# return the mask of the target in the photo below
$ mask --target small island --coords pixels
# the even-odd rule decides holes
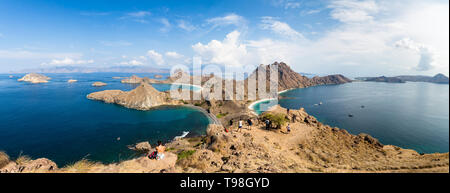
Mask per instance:
[[[92,86],[97,87],[106,86],[107,84],[103,82],[94,82],[92,85]]]
[[[34,84],[43,83],[47,83],[51,78],[48,77],[44,75],[35,73],[30,73],[19,79],[18,80],[18,81],[22,81],[29,82]]]
[[[92,93],[86,96],[88,99],[95,100],[103,101],[107,103],[114,103],[129,108],[139,110],[149,110],[154,107],[162,105],[176,105],[181,103],[171,100],[168,94],[158,91],[149,84],[143,81],[137,88],[128,92],[119,90],[108,90],[97,92]]]
[[[121,80],[121,83],[132,84],[139,84],[144,80],[149,78],[141,78],[135,75],[132,75],[131,77]]]
[[[78,81],[74,79],[70,79],[66,82],[70,83],[74,83]]]

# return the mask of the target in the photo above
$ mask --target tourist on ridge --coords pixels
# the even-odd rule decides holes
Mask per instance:
[[[252,125],[254,124],[252,123],[251,119],[248,119],[247,122],[249,127],[247,128],[250,130]]]
[[[290,125],[289,123],[287,127],[287,131],[289,134],[291,130]]]
[[[156,148],[157,154],[157,158],[155,159],[160,160],[164,158],[164,155],[166,147],[164,145],[163,146],[161,141],[160,141],[158,141],[158,146]]]
[[[242,131],[241,130],[243,126],[243,121],[241,120],[239,120],[238,125],[238,131]]]
[[[270,129],[270,120],[266,119],[265,122],[267,131],[268,130]]]

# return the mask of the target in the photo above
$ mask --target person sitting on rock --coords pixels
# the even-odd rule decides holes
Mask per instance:
[[[156,147],[157,155],[157,160],[160,160],[164,158],[164,155],[166,147],[164,145],[163,146],[161,141],[160,141],[158,141],[158,146]]]

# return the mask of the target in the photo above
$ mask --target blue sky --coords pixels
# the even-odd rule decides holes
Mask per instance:
[[[449,50],[448,1],[418,1],[334,0],[312,1],[288,0],[228,0],[224,1],[204,0],[179,1],[173,0],[133,1],[91,1],[79,0],[75,1],[49,0],[42,1],[2,0],[0,4],[0,73],[29,68],[48,68],[56,66],[85,66],[96,67],[119,66],[149,66],[166,69],[178,64],[190,64],[193,56],[202,56],[203,63],[234,66],[265,64],[283,60],[297,71],[324,74],[342,73],[350,76],[367,75],[432,74],[440,72],[448,75]]]

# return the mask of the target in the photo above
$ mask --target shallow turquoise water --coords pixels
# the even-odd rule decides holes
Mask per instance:
[[[349,84],[320,86],[294,90],[281,94],[284,98],[278,102],[282,107],[296,109],[304,107],[307,112],[317,118],[323,123],[345,129],[354,134],[367,133],[377,138],[384,144],[391,144],[425,153],[444,152],[449,152],[449,85],[417,82],[408,82],[403,84],[366,82],[354,82]],[[256,104],[255,108],[257,112],[262,112],[260,104]],[[350,113],[354,117],[348,117]],[[318,105],[321,101],[323,105]]]
[[[135,154],[125,146],[138,142],[149,141],[154,145],[157,140],[168,141],[183,134],[184,131],[190,131],[189,135],[197,135],[204,134],[209,120],[200,111],[186,107],[162,107],[148,111],[141,111],[129,109],[116,105],[86,99],[86,95],[92,92],[111,89],[130,90],[138,85],[123,84],[117,79],[112,79],[113,76],[128,76],[132,74],[124,74],[96,73],[94,74],[48,74],[52,79],[49,83],[41,84],[33,84],[15,81],[18,77],[12,79],[5,75],[0,75],[0,130],[0,150],[6,151],[11,157],[17,157],[21,152],[34,158],[45,157],[55,161],[60,166],[79,160],[85,157],[92,160],[106,162],[112,162],[132,158]],[[92,87],[91,84],[96,81],[101,81],[109,84],[104,87]],[[161,91],[170,89],[170,85],[161,85],[152,85]],[[78,82],[70,84],[65,81],[71,78],[77,79]],[[139,74],[139,76],[153,77],[153,74]]]

